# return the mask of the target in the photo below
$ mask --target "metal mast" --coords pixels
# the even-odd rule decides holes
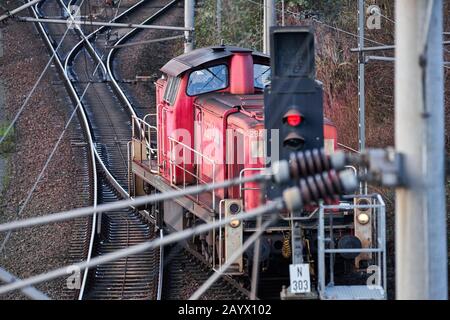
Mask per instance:
[[[185,5],[185,28],[193,29],[194,27],[195,5],[195,1],[193,0],[185,0],[184,7]],[[194,31],[185,31],[185,46],[184,53],[189,52],[193,50],[194,48]]]
[[[359,151],[362,152],[366,149],[365,127],[365,54],[363,50],[365,43],[364,44],[365,34],[365,0],[358,0],[358,50],[359,48],[358,57],[358,120],[358,139]],[[360,193],[363,194],[363,193],[367,194],[367,183],[360,183]]]
[[[406,187],[397,189],[396,194],[396,291],[397,299],[447,299],[447,266],[446,215],[444,180],[445,175],[444,160],[444,92],[442,36],[443,32],[443,0],[426,1],[418,0],[396,0],[396,68],[395,87],[396,91],[395,130],[397,150],[405,155]]]
[[[264,0],[264,7],[263,5],[264,10],[263,43],[263,52],[267,54],[270,54],[270,33],[269,31],[271,26],[275,26],[276,24],[276,17],[275,0]]]

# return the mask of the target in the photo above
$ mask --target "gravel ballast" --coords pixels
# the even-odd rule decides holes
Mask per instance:
[[[1,197],[0,223],[13,220],[43,215],[89,205],[81,178],[86,169],[83,154],[83,140],[76,116],[72,121],[53,157],[20,217],[18,213],[34,184],[67,122],[73,107],[53,66],[47,71],[39,86],[22,113],[10,137],[7,150],[2,149],[3,156],[7,159],[7,178],[3,179],[4,187]],[[4,110],[6,125],[12,120],[49,60],[49,55],[38,33],[32,24],[18,23],[10,20],[2,29],[3,55],[0,59],[0,77],[4,84],[6,95]],[[74,230],[74,222],[65,222],[13,232],[0,257],[0,266],[18,277],[24,278],[66,265],[71,261],[68,255],[69,243]],[[36,286],[54,299],[71,298],[66,289],[66,279],[59,279]],[[0,298],[1,299],[24,299],[23,294],[15,292]],[[19,5],[21,1],[10,1],[7,5],[12,8]],[[0,234],[0,241],[2,242],[6,234]]]

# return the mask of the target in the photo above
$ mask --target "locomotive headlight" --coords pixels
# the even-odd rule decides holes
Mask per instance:
[[[233,220],[230,222],[230,226],[233,228],[236,228],[240,226],[241,222],[240,220]]]
[[[241,210],[241,209],[240,205],[236,203],[232,203],[229,207],[229,211],[231,215],[235,215],[239,213]],[[230,222],[230,226],[233,228],[237,228],[241,225],[241,221],[236,219],[237,220],[233,220]]]
[[[363,212],[363,213],[358,214],[357,219],[357,220],[361,225],[365,225],[365,224],[369,223],[370,219],[370,216],[366,213]]]

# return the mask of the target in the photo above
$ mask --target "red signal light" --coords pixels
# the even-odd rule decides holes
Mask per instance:
[[[292,114],[287,116],[286,121],[288,124],[289,125],[294,127],[300,125],[300,124],[302,121],[302,116],[298,114]]]
[[[284,116],[283,119],[284,123],[286,123],[290,126],[295,127],[300,125],[303,120],[303,118],[302,114],[298,111],[294,109],[290,109]]]

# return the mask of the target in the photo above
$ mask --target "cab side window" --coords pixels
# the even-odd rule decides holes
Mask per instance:
[[[164,95],[163,100],[172,105],[174,104],[178,91],[181,79],[182,78],[177,77],[169,76],[168,81]]]
[[[188,83],[187,88],[187,95],[192,96],[224,89],[228,86],[228,67],[224,64],[210,67],[203,69],[194,71],[190,74]]]
[[[254,64],[254,86],[255,88],[264,89],[264,87],[270,83],[271,70],[270,66],[259,64]]]

